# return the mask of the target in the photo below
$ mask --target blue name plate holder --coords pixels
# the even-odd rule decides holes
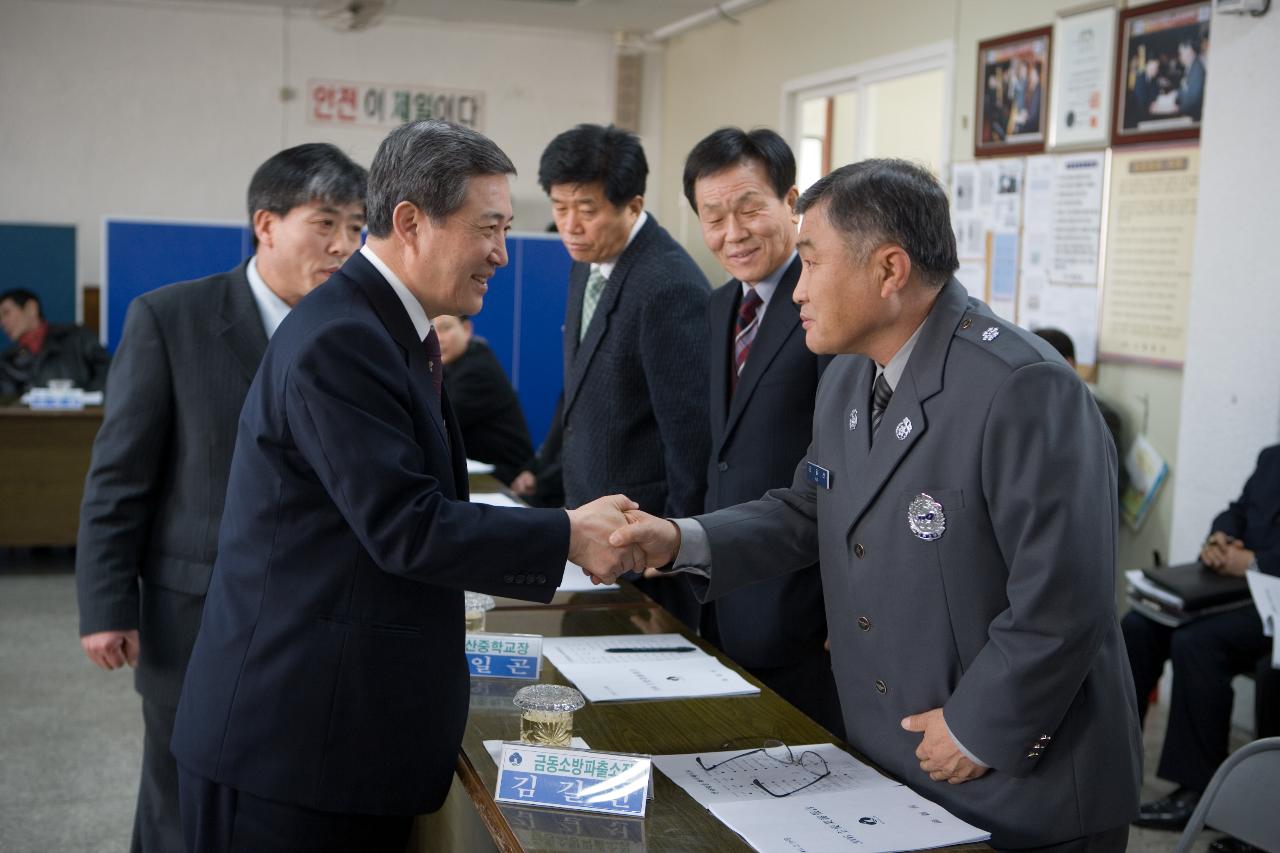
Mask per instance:
[[[648,756],[534,746],[516,742],[503,743],[494,801],[529,806],[536,806],[626,817],[644,817],[648,799],[652,797],[652,762]]]
[[[465,640],[465,653],[470,674],[474,676],[528,680],[537,680],[541,674],[543,637],[539,635],[484,633],[467,633]]]

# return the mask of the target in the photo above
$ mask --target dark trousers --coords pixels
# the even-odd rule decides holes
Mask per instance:
[[[178,770],[182,818],[187,853],[352,853],[403,853],[414,821],[412,816],[359,815],[324,812],[257,797],[216,783],[194,774],[179,765]]]
[[[142,705],[144,724],[144,748],[140,783],[130,850],[134,853],[182,853],[185,849],[180,820],[176,763],[170,752],[169,744],[172,737],[176,709],[143,698]]]
[[[1270,640],[1264,636],[1257,609],[1249,605],[1232,610],[1200,618],[1176,628],[1165,627],[1131,610],[1123,619],[1122,626],[1134,679],[1140,716],[1145,718],[1148,698],[1160,675],[1166,659],[1173,661],[1173,680],[1168,726],[1157,772],[1159,776],[1196,791],[1204,791],[1215,770],[1227,756],[1233,693],[1230,682],[1235,675],[1254,672],[1259,657],[1268,651]]]
[[[1016,853],[1125,853],[1129,831],[1128,825],[1118,828],[1097,833],[1057,844],[1034,848],[1017,848]],[[1008,853],[1015,853],[1011,848]]]

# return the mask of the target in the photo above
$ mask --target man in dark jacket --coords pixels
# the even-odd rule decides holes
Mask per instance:
[[[50,380],[67,379],[76,387],[91,391],[104,390],[110,357],[92,333],[80,326],[51,324],[44,318],[39,297],[26,289],[13,289],[0,293],[0,326],[15,344],[0,356],[0,398],[19,396],[31,388],[46,386]]]

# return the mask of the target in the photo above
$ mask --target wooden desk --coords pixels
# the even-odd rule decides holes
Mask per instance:
[[[592,816],[496,804],[493,799],[497,768],[481,742],[486,739],[518,740],[520,712],[510,703],[515,691],[529,682],[472,679],[470,713],[458,765],[458,778],[499,852],[596,850],[675,853],[749,851],[750,847],[661,772],[655,772],[655,797],[644,820]],[[590,704],[574,716],[574,733],[599,750],[653,754],[669,754],[719,750],[731,738],[759,739],[778,738],[792,744],[840,741],[767,688],[759,696]],[[616,606],[496,610],[489,613],[488,630],[562,636],[638,633],[637,621],[647,622],[656,631],[681,633],[713,655],[717,651],[687,633],[675,619],[656,606]],[[544,660],[543,682],[568,683],[552,665]],[[985,844],[948,848],[958,851],[991,850]],[[755,683],[748,674],[719,655],[724,662]]]
[[[70,546],[75,544],[80,506],[94,438],[102,422],[102,409],[97,407],[76,411],[34,411],[25,407],[0,406],[0,546]]]

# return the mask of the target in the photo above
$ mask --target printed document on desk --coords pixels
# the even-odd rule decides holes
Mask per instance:
[[[822,851],[851,848],[863,853],[882,853],[920,850],[987,841],[990,834],[964,822],[920,796],[904,785],[805,796],[807,791],[781,798],[770,798],[768,803],[752,800],[718,804],[710,809],[712,813],[760,853],[794,853],[799,850]]]
[[[656,634],[652,635],[628,635],[546,638],[543,649],[545,657],[592,702],[649,699],[668,699],[759,694],[759,689],[678,634]]]
[[[616,584],[594,584],[581,567],[571,562],[566,562],[562,583],[559,588],[559,592],[600,592],[616,590],[620,587]]]

